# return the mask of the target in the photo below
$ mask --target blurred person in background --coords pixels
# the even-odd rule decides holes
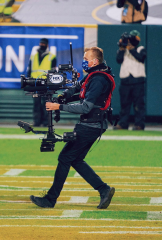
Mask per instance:
[[[112,92],[115,88],[115,84],[111,70],[104,62],[103,57],[103,49],[96,47],[91,48],[85,49],[82,65],[87,74],[82,80],[63,92],[62,98],[67,100],[72,97],[76,93],[80,93],[78,101],[80,97],[80,102],[72,104],[63,104],[48,102],[46,104],[47,111],[58,110],[64,111],[72,113],[81,114],[79,123],[75,125],[74,132],[76,132],[76,140],[67,142],[58,157],[58,164],[56,169],[53,183],[47,194],[43,197],[36,197],[31,194],[30,198],[33,203],[43,208],[54,207],[63,187],[69,172],[71,166],[96,190],[100,193],[100,202],[97,208],[100,209],[105,209],[108,207],[115,192],[115,188],[108,185],[104,182],[84,160],[93,143],[106,131],[108,124],[105,110],[110,106]]]
[[[47,77],[42,75],[46,73],[44,71],[52,70],[51,69],[56,67],[56,56],[49,52],[48,43],[48,39],[44,38],[43,38],[41,39],[40,40],[39,47],[36,54],[31,56],[27,70],[27,77],[40,78],[45,78]],[[34,103],[33,110],[33,114],[34,126],[39,126],[42,124],[43,126],[47,126],[48,122],[48,115],[45,106],[45,98],[38,96],[40,97],[34,97],[33,99]]]
[[[11,16],[13,12],[12,9],[12,5],[14,4],[15,0],[0,0],[0,18],[3,19],[5,17]]]
[[[122,8],[123,7],[122,15],[121,18],[121,22],[124,23],[140,23],[146,20],[147,19],[148,11],[148,5],[146,0],[117,0],[117,6],[118,8]]]
[[[114,127],[114,130],[128,129],[129,125],[129,118],[130,110],[133,103],[135,117],[135,121],[134,125],[133,130],[144,130],[145,126],[145,80],[146,76],[145,69],[146,50],[143,46],[139,46],[140,40],[141,42],[140,33],[136,30],[134,30],[129,33],[123,33],[119,41],[118,46],[119,44],[119,49],[116,57],[117,63],[121,64],[120,73],[120,86],[119,90],[120,98],[121,109],[120,114],[120,119],[118,125]]]

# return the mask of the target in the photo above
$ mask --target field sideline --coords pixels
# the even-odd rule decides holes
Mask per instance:
[[[18,129],[14,129],[0,128],[0,146],[1,146],[0,159],[0,240],[17,239],[67,239],[71,240],[76,239],[134,239],[162,239],[162,163],[161,159],[162,153],[161,143],[162,139],[162,132],[158,131],[144,131],[140,132],[126,131],[106,131],[99,143],[95,143],[90,153],[87,154],[86,160],[93,168],[101,178],[111,186],[115,187],[116,191],[111,203],[107,210],[99,210],[96,208],[100,199],[98,192],[95,191],[71,168],[62,192],[54,209],[42,209],[31,203],[29,197],[31,194],[39,196],[44,191],[48,190],[53,180],[53,175],[56,168],[58,155],[64,144],[65,143],[57,143],[55,147],[55,151],[51,153],[39,153],[41,141],[37,139],[32,139],[33,135],[29,133],[24,135],[24,132]],[[72,131],[68,129],[56,129],[56,133],[61,134],[65,131]],[[23,136],[29,136],[31,139],[23,139]]]

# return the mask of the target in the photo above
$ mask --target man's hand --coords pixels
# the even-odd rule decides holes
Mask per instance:
[[[59,110],[60,104],[56,103],[48,102],[46,102],[46,110],[48,111],[55,110]]]
[[[128,41],[127,49],[130,50],[134,49],[136,47],[134,46],[129,42]]]

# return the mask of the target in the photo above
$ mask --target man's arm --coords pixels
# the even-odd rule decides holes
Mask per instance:
[[[146,49],[144,48],[138,53],[136,48],[134,48],[128,51],[133,55],[134,58],[140,62],[144,63],[144,62],[146,58],[146,54],[147,56],[146,51]]]
[[[10,0],[6,5],[5,7],[10,7],[14,4],[15,0]]]
[[[130,2],[135,8],[135,9],[139,11],[141,8],[141,6],[138,2],[138,0],[128,0],[128,2]]]
[[[110,85],[111,84],[107,85],[107,80],[103,77],[99,80],[98,80],[97,76],[95,77],[93,77],[93,81],[91,81],[91,83],[87,92],[84,100],[83,103],[67,104],[61,104],[46,103],[46,107],[47,111],[52,110],[60,110],[70,112],[72,113],[85,114],[89,113],[92,109],[93,108],[97,98],[102,94],[105,89],[106,86],[108,86],[110,89]],[[105,83],[106,80],[106,84]]]
[[[116,59],[117,63],[121,64],[124,60],[124,57],[125,49],[119,49],[117,52]]]
[[[125,0],[118,0],[117,3],[117,7],[120,8],[124,6]]]

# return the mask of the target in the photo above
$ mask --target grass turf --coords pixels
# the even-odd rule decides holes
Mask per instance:
[[[92,152],[91,150],[86,157],[86,161],[91,165],[112,166],[147,166],[162,167],[162,163],[161,158],[162,154],[161,141],[120,141],[116,140],[112,141],[101,141],[97,144],[95,143],[92,148]],[[0,152],[0,164],[27,164],[48,165],[57,165],[57,159],[60,152],[65,144],[61,142],[56,143],[54,152],[41,153],[40,150],[41,140],[30,140],[4,139],[0,139],[0,143],[1,149],[5,150]],[[136,136],[162,136],[162,132],[154,131],[115,131],[109,130],[103,135],[127,136],[125,135]],[[0,134],[24,134],[24,131],[22,131],[18,128],[13,128],[9,129],[5,128],[0,128]],[[67,131],[73,131],[70,129],[56,129],[57,134],[62,134]],[[33,133],[28,133],[27,135],[32,134]],[[46,130],[43,127],[42,130]]]

